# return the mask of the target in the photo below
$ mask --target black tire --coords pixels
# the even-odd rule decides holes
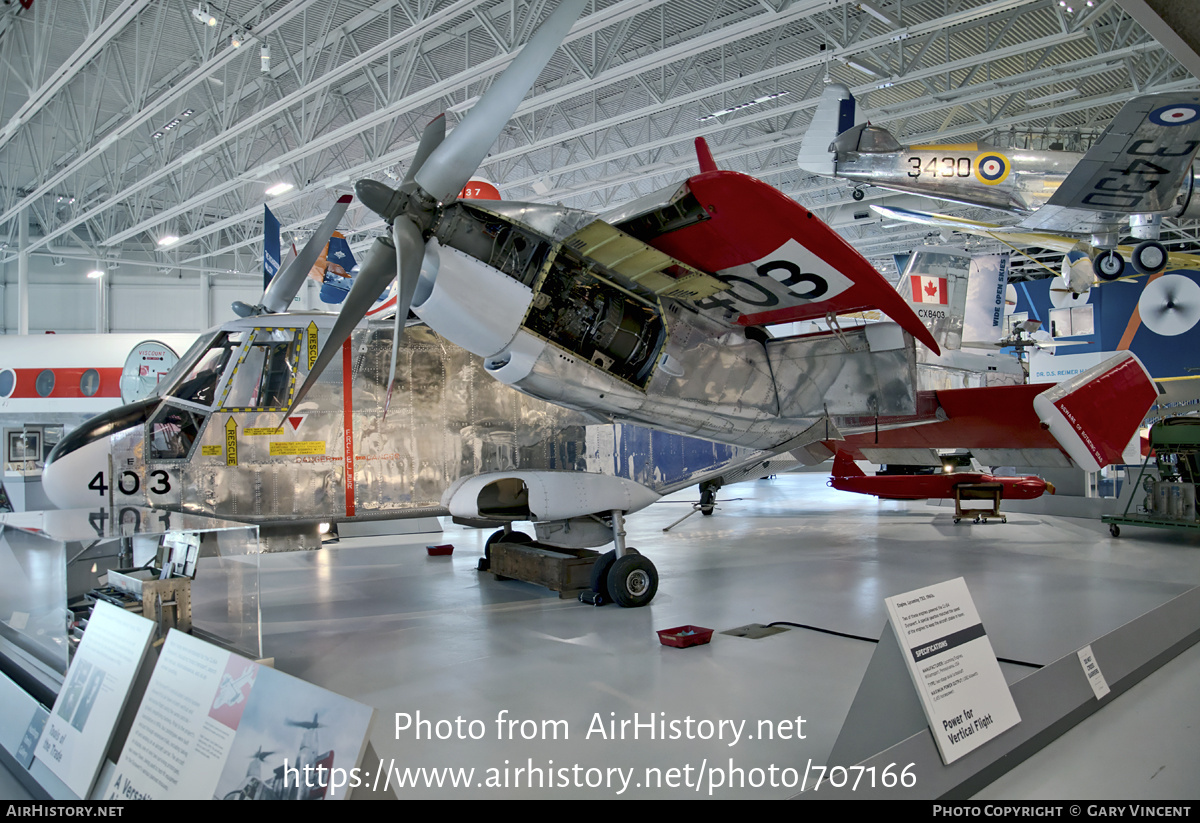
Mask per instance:
[[[656,593],[658,584],[658,573],[653,563],[647,558],[631,552],[615,560],[608,572],[608,590],[612,600],[623,607],[639,607],[649,604]]]
[[[1093,259],[1093,271],[1102,281],[1113,281],[1118,279],[1124,274],[1124,258],[1114,250],[1100,250]]]
[[[860,189],[854,189],[852,192],[852,198],[856,201],[861,201],[865,198],[865,193]]]
[[[1136,271],[1143,274],[1155,274],[1161,271],[1166,267],[1168,260],[1168,253],[1166,249],[1160,242],[1151,240],[1141,242],[1135,247],[1131,256],[1131,262]]]
[[[496,543],[503,542],[523,544],[528,544],[534,542],[533,538],[526,534],[521,532],[513,531],[507,533],[501,529],[491,534],[486,540],[484,550],[484,557],[490,561],[492,546]]]
[[[716,500],[716,489],[711,487],[705,487],[701,489],[700,501],[701,513],[705,516],[711,516],[714,511]]]
[[[1120,533],[1119,525],[1115,524],[1110,524],[1110,532],[1113,538],[1119,537]]]
[[[615,549],[599,555],[593,565],[590,580],[590,586],[591,590],[602,597],[605,602],[611,601],[607,583],[608,573],[616,559],[616,553]]]

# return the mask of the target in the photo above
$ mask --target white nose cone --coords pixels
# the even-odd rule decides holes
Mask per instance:
[[[44,468],[42,476],[43,489],[53,504],[60,509],[93,508],[107,503],[109,497],[99,489],[109,484],[108,469],[109,439],[104,437],[59,456]],[[101,482],[95,482],[98,474]]]

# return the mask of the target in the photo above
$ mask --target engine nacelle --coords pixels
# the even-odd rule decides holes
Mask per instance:
[[[442,336],[473,354],[485,357],[501,352],[515,337],[533,296],[532,290],[517,280],[455,248],[442,245],[438,250],[439,257],[435,278],[430,285],[425,271],[412,304],[413,311]]]
[[[443,495],[442,502],[455,517],[499,521],[539,521],[564,520],[594,514],[604,514],[616,510],[627,513],[642,509],[659,499],[660,495],[635,481],[609,475],[568,471],[519,471],[491,472],[458,479]]]

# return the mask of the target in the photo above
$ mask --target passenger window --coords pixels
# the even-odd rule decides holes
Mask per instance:
[[[220,406],[225,410],[234,411],[287,410],[295,387],[298,362],[300,332],[296,329],[255,329],[252,340],[242,351],[227,384]]]

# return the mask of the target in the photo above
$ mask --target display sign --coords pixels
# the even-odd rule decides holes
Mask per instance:
[[[106,602],[98,602],[75,654],[65,680],[36,746],[36,755],[78,798],[87,798],[106,755],[116,725],[127,700],[137,671],[153,637],[155,626],[153,622]]]
[[[170,631],[113,775],[103,794],[104,800],[167,799],[343,799],[357,782],[367,779],[359,768],[374,709],[216,647],[175,630]]]
[[[1077,652],[1080,663],[1096,698],[1098,700],[1109,694],[1110,689],[1102,672],[1096,660],[1090,644]]]
[[[943,762],[949,764],[1020,722],[1020,717],[963,577],[887,598],[885,602],[909,672],[919,696]]]

